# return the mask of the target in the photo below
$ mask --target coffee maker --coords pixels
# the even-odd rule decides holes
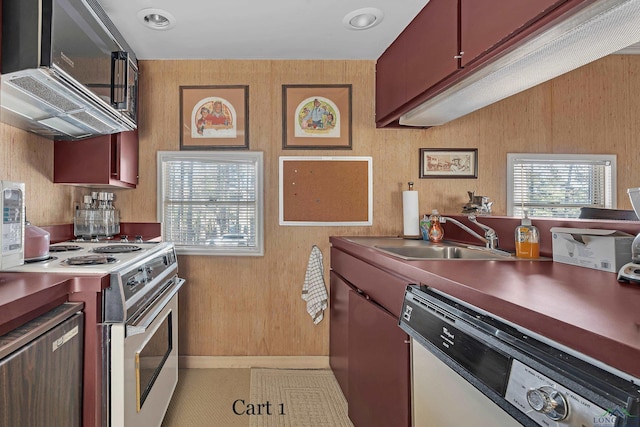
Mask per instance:
[[[640,232],[633,241],[631,250],[632,254],[632,262],[626,264],[619,270],[617,278],[619,282],[631,282],[640,283]],[[626,189],[630,199],[634,210],[639,219],[640,217],[640,187],[635,188]]]

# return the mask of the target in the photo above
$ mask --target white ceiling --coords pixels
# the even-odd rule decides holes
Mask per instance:
[[[389,45],[428,2],[424,0],[276,0],[269,1],[241,0],[214,1],[209,0],[97,0],[101,5],[132,48],[139,59],[358,59],[373,60],[378,58]],[[383,12],[383,19],[380,24],[367,30],[349,30],[342,24],[343,19],[349,12],[362,8],[377,8]],[[167,30],[154,30],[144,26],[138,16],[138,12],[146,8],[166,10],[176,18],[175,26]]]

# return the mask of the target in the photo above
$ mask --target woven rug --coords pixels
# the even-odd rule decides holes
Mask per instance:
[[[248,408],[257,414],[250,416],[250,427],[354,427],[347,415],[347,403],[331,370],[264,369],[253,368],[251,372],[250,402],[255,405],[263,403],[262,408]],[[269,408],[270,415],[266,413]]]
[[[178,384],[161,427],[249,427],[249,417],[236,415],[232,410],[234,402],[238,399],[248,400],[250,388],[250,369],[180,369]]]

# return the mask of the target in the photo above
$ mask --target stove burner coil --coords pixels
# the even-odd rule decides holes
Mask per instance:
[[[77,266],[90,265],[97,265],[113,263],[117,261],[116,258],[105,255],[89,255],[83,256],[69,258],[65,261],[69,265]]]
[[[49,252],[61,252],[72,251],[81,250],[82,248],[81,246],[75,245],[58,245],[56,246],[49,246]]]
[[[129,253],[141,250],[141,247],[133,245],[117,245],[112,245],[94,248],[92,252],[104,254]]]
[[[24,263],[27,264],[31,264],[44,263],[52,261],[59,259],[58,258],[54,256],[50,256],[48,257],[43,259],[31,260],[26,260],[25,258]]]

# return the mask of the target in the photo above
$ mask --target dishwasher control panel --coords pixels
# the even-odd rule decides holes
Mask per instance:
[[[506,393],[505,399],[541,426],[568,426],[591,427],[615,427],[617,418],[614,410],[602,408],[517,360],[513,360]]]

